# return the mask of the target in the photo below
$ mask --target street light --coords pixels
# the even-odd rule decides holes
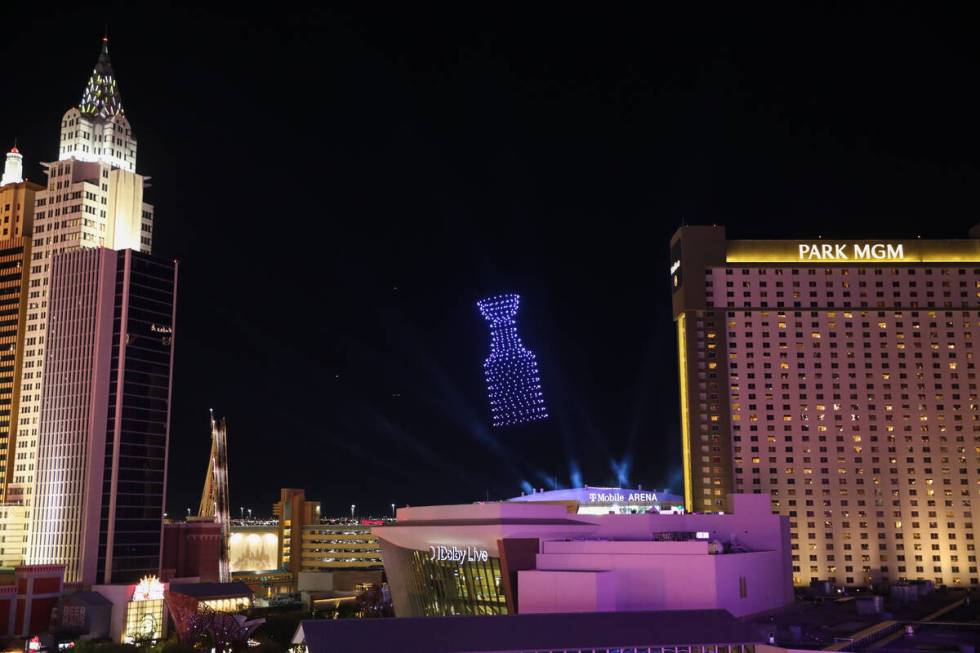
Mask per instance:
[[[392,517],[396,516],[395,515],[396,504],[394,503],[391,504]]]
[[[241,519],[244,519],[244,507],[240,507],[240,511]]]
[[[249,520],[251,520],[252,516],[252,509],[248,508],[247,511],[249,516]]]
[[[357,504],[351,504],[351,518],[353,519],[355,515],[356,505]]]

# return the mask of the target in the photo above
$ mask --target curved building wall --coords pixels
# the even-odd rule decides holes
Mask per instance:
[[[496,558],[477,559],[460,563],[449,560],[439,560],[434,554],[413,550],[410,554],[408,594],[414,613],[424,616],[485,615],[500,615],[508,612],[501,580],[500,560]]]

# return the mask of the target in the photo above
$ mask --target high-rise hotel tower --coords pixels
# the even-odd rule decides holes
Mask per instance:
[[[972,504],[980,510],[980,409],[975,346],[980,340],[980,240],[870,240],[728,241],[723,227],[684,226],[671,239],[671,281],[679,350],[685,501],[693,511],[722,511],[730,491],[771,493],[773,509],[790,517],[794,579],[798,585],[825,578],[849,585],[917,579],[964,586],[980,584]]]
[[[46,165],[47,184],[33,193],[33,234],[27,221],[11,236],[24,238],[22,259],[29,255],[29,270],[0,274],[0,425],[4,416],[5,379],[20,370],[20,407],[11,401],[11,414],[17,414],[16,434],[8,437],[6,473],[1,514],[0,561],[64,564],[67,582],[130,582],[159,570],[168,440],[177,263],[150,258],[153,211],[142,199],[146,179],[135,172],[137,144],[124,111],[105,39],[79,105],[63,114],[59,160]],[[20,279],[20,325],[10,344],[22,357],[4,358],[5,298]],[[19,158],[11,166],[9,162],[0,189],[20,185]],[[0,272],[6,259],[0,239]]]
[[[46,165],[48,177],[46,188],[36,195],[24,355],[16,456],[8,498],[30,505],[34,486],[40,418],[51,259],[57,253],[82,248],[130,249],[146,253],[151,251],[153,208],[142,200],[146,178],[135,172],[137,143],[123,108],[120,92],[109,59],[107,39],[103,39],[100,55],[83,92],[80,104],[66,111],[61,122],[59,160]]]
[[[20,501],[10,501],[8,489],[13,480],[16,458],[21,379],[24,349],[31,244],[36,193],[44,188],[23,178],[23,156],[16,146],[7,153],[0,185],[0,522],[5,527],[0,537],[0,566],[13,566],[23,562],[27,538],[27,509]]]
[[[168,447],[177,264],[128,250],[116,251],[104,248],[84,248],[52,256],[43,401],[28,559],[32,563],[65,564],[65,580],[85,583],[134,583],[144,576],[159,574]]]

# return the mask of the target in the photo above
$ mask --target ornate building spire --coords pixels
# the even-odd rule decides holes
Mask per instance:
[[[124,112],[120,92],[111,65],[108,49],[108,37],[103,35],[101,52],[83,93],[79,108],[82,115],[97,117],[103,119],[108,119],[117,114]]]

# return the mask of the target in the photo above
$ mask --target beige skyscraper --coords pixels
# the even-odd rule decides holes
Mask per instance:
[[[99,247],[151,252],[153,208],[142,200],[146,178],[135,172],[137,144],[122,104],[121,94],[110,63],[107,39],[104,38],[97,62],[83,91],[81,101],[64,114],[60,128],[59,160],[45,165],[48,177],[46,188],[37,193],[26,322],[26,334],[17,435],[18,445],[8,497],[31,505],[37,465],[37,448],[44,377],[43,365],[48,313],[47,300],[52,255],[75,249]]]
[[[23,180],[23,158],[16,148],[8,154],[0,189],[0,269],[9,268],[11,272],[0,275],[0,373],[0,406],[0,501],[0,525],[5,533],[0,544],[0,561],[5,567],[26,561],[36,473],[48,307],[47,303],[52,257],[58,253],[85,248],[104,247],[149,252],[152,242],[153,207],[143,202],[143,189],[147,181],[135,172],[137,144],[122,105],[121,96],[109,59],[107,39],[103,39],[101,51],[77,106],[65,112],[60,127],[59,160],[44,165],[48,180],[43,187]],[[18,312],[4,318],[16,303]]]
[[[16,146],[7,153],[0,185],[0,521],[8,525],[0,539],[0,565],[9,566],[22,562],[26,540],[26,507],[10,499],[8,489],[13,477],[18,450],[17,435],[21,377],[25,336],[28,287],[28,274],[34,214],[35,194],[44,188],[23,178],[23,156]]]

